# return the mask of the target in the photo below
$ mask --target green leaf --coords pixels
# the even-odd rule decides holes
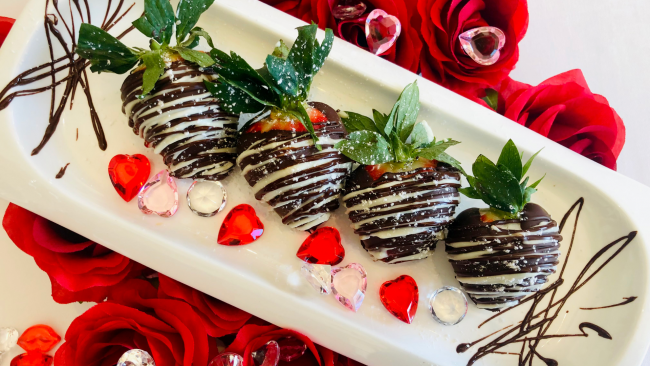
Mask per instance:
[[[387,141],[378,133],[370,131],[355,131],[348,135],[348,139],[339,141],[335,146],[342,154],[364,165],[374,165],[393,161],[393,156],[390,152],[390,147]]]
[[[290,49],[284,42],[283,40],[280,40],[274,50],[272,54],[273,56],[284,59],[287,59]]]
[[[410,149],[407,145],[402,142],[397,134],[390,134],[390,141],[394,156],[396,162],[408,162],[413,160],[412,153]]]
[[[542,148],[530,157],[523,167],[522,176],[526,175],[533,161],[536,157],[543,149],[544,148]],[[522,156],[523,158],[523,154],[522,152]]]
[[[438,156],[450,147],[459,144],[460,142],[450,139],[439,141],[440,142],[431,143],[426,147],[421,149],[417,149],[413,152],[418,156],[431,160],[439,160]]]
[[[480,155],[472,167],[474,175],[475,181],[474,189],[481,195],[483,200],[490,206],[506,212],[515,213],[520,211],[523,206],[523,196],[522,191],[519,185],[519,180],[508,170],[502,165],[497,166],[484,156]]]
[[[215,48],[214,47],[213,41],[211,37],[206,31],[199,27],[195,27],[191,32],[189,36],[186,41],[180,44],[180,46],[192,49],[198,46],[201,37],[203,37],[211,48]]]
[[[145,0],[145,9],[144,16],[133,22],[134,27],[140,31],[146,36],[150,38],[154,38],[158,43],[168,45],[171,40],[173,32],[175,20],[174,12],[169,0]]]
[[[463,187],[465,188],[460,188],[459,191],[462,194],[472,199],[482,199],[482,197],[474,188],[470,187]]]
[[[396,117],[399,107],[400,103],[399,98],[394,105],[390,113],[387,118],[386,123],[384,130],[384,134],[387,136],[390,136],[393,130],[396,129],[395,122]]]
[[[137,65],[139,58],[137,54],[114,37],[100,28],[90,24],[83,23],[80,28],[77,48],[75,52],[81,57],[89,60],[91,64],[91,71],[96,72],[112,72],[118,74],[122,74],[127,72]]]
[[[512,140],[509,140],[504,146],[502,150],[498,160],[497,165],[501,164],[505,166],[515,177],[519,181],[523,178],[522,169],[522,163],[519,152],[516,146]]]
[[[210,93],[221,101],[221,108],[222,108],[229,113],[235,114],[246,113],[254,113],[258,112],[264,108],[264,105],[253,99],[244,91],[231,85],[223,83],[212,83],[208,81],[204,81],[205,86]]]
[[[207,53],[198,51],[183,47],[174,47],[172,49],[178,52],[182,58],[186,60],[197,64],[202,67],[208,67],[216,63]]]
[[[382,134],[383,136],[387,138],[388,136],[385,132],[386,126],[388,122],[388,115],[386,115],[374,109],[373,110],[373,118],[377,127]]]
[[[285,93],[293,97],[298,97],[299,93],[299,89],[298,72],[291,63],[281,58],[270,55],[269,54],[266,59],[266,65],[270,74],[273,78],[277,87]]]
[[[420,148],[433,142],[434,136],[433,132],[426,121],[421,121],[415,125],[411,134],[411,144],[416,148]]]
[[[197,23],[201,15],[213,4],[214,0],[180,0],[180,1],[177,7],[177,13],[176,17],[178,18],[179,22],[176,27],[176,32],[177,44],[181,44]],[[169,1],[167,0],[159,0],[162,1]]]
[[[315,48],[319,46],[316,40],[317,26],[315,23],[307,26],[298,27],[298,36],[293,45],[285,61],[286,65],[291,65],[296,74],[297,92],[303,101],[307,98],[312,81],[315,74],[314,70],[316,66],[314,63],[315,55]]]
[[[436,160],[446,163],[458,169],[463,175],[467,175],[462,166],[460,162],[448,154],[444,152],[438,154]]]
[[[396,114],[395,127],[402,142],[406,142],[412,131],[419,113],[420,104],[419,99],[419,89],[416,82],[413,83],[406,86],[398,99],[399,107]]]
[[[330,29],[325,29],[325,37],[321,45],[315,39],[315,45],[314,58],[312,70],[314,75],[318,73],[322,67],[332,48],[334,39],[333,31]]]
[[[346,118],[342,118],[343,123],[349,133],[356,131],[365,131],[363,130],[372,131],[377,133],[381,133],[375,124],[372,119],[357,113],[351,112],[345,112],[349,116]]]
[[[496,111],[497,111],[498,107],[498,92],[495,90],[490,88],[486,88],[488,89],[485,89],[486,96],[482,98],[481,99],[487,103],[490,108]]]
[[[315,131],[311,121],[311,119],[303,104],[300,100],[294,100],[291,104],[286,110],[289,112],[294,114],[301,122],[309,132],[313,140],[315,145],[318,150],[322,150],[322,147],[318,143],[319,140],[315,133]]]
[[[529,186],[529,187],[536,188],[541,182],[544,178],[545,178],[546,174],[544,176]]]
[[[530,202],[532,194],[533,194],[538,190],[532,187],[530,187],[526,188],[523,193],[523,203],[522,208],[529,202]]]
[[[165,63],[160,50],[146,52],[142,57],[142,60],[146,67],[143,77],[143,81],[142,94],[137,97],[143,98],[153,90],[156,84],[160,77],[164,73]]]

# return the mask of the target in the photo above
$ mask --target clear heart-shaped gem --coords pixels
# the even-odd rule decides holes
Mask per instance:
[[[335,2],[331,9],[331,13],[336,19],[343,20],[354,19],[360,17],[365,11],[367,7],[363,1],[359,0],[335,0]]]
[[[218,355],[209,362],[208,366],[241,366],[245,363],[243,357],[235,353],[228,352],[224,353]]]
[[[155,362],[151,355],[147,352],[143,350],[139,349],[131,349],[123,354],[118,361],[117,366],[155,366]]]
[[[398,18],[387,13],[380,9],[376,9],[368,14],[365,24],[365,32],[369,51],[377,55],[385,54],[395,43],[401,32],[401,24]]]
[[[221,182],[217,181],[194,181],[187,192],[187,202],[192,212],[201,217],[210,217],[215,215],[225,208],[227,201],[227,194],[225,188]]]
[[[459,38],[463,51],[478,64],[486,66],[491,65],[497,62],[500,56],[500,50],[504,47],[506,40],[505,34],[499,28],[488,26],[476,28],[466,31],[459,35]]]
[[[280,358],[280,348],[279,344],[275,340],[271,340],[257,350],[251,353],[251,357],[255,366],[277,366],[279,362]]]
[[[16,345],[19,337],[19,333],[16,329],[3,327],[0,330],[0,357],[4,353],[8,351]]]
[[[174,178],[170,176],[168,170],[163,170],[157,174],[148,182],[143,186],[138,195],[138,205],[140,210],[146,214],[155,214],[162,217],[171,217],[176,213],[179,203],[177,187]]]
[[[332,292],[337,300],[343,305],[349,309],[356,312],[359,308],[364,300],[367,287],[367,274],[363,266],[357,263],[352,263],[344,267],[332,269]]]
[[[327,294],[331,293],[331,282],[332,284],[331,265],[325,265],[313,264],[306,262],[302,266],[301,270],[304,276],[311,286],[317,290],[322,294]]]

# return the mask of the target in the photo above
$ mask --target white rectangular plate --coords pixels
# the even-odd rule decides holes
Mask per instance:
[[[191,213],[183,200],[176,216],[167,219],[141,214],[135,201],[126,203],[116,195],[107,175],[107,164],[115,154],[145,154],[153,163],[152,173],[165,168],[159,156],[143,146],[143,141],[132,133],[121,110],[119,89],[124,77],[106,73],[89,75],[93,96],[109,142],[106,152],[98,148],[83,95],[78,89],[74,109],[65,111],[56,133],[40,154],[30,157],[31,150],[38,144],[47,124],[50,93],[45,93],[16,99],[0,116],[0,196],[25,207],[133,259],[280,326],[299,330],[316,342],[371,366],[416,365],[465,365],[476,348],[457,355],[457,344],[473,341],[522,319],[527,305],[507,313],[480,329],[476,326],[493,314],[471,305],[466,320],[450,328],[436,323],[427,310],[427,295],[444,285],[458,286],[441,244],[432,258],[414,263],[391,265],[373,262],[362,248],[341,208],[328,224],[340,229],[347,254],[343,263],[360,262],[368,271],[368,292],[358,314],[339,305],[333,297],[316,294],[300,276],[300,261],[294,254],[307,235],[283,226],[276,214],[254,199],[247,184],[236,170],[225,182],[229,197],[227,209],[212,219],[200,218]],[[372,107],[387,112],[403,87],[418,78],[422,104],[420,118],[428,121],[437,137],[450,137],[463,142],[449,151],[468,167],[480,152],[494,159],[509,137],[529,154],[545,147],[529,174],[534,178],[548,173],[534,199],[558,220],[580,196],[586,201],[578,228],[573,252],[565,276],[567,282],[558,293],[563,295],[588,260],[604,245],[634,230],[640,231],[635,240],[569,301],[548,334],[577,334],[580,322],[594,322],[608,331],[614,339],[606,340],[588,330],[589,338],[547,339],[540,346],[544,356],[558,360],[561,365],[638,365],[647,349],[650,332],[648,301],[648,261],[650,189],[582,157],[482,107],[394,65],[337,39],[330,57],[314,82],[311,99],[326,102],[336,109],[351,110],[370,115]],[[198,24],[210,32],[221,50],[234,50],[258,67],[280,38],[291,41],[302,22],[254,0],[217,0]],[[31,0],[0,51],[0,85],[4,85],[21,72],[50,60],[42,22],[44,0]],[[252,204],[265,224],[265,234],[252,244],[238,248],[216,245],[219,227],[228,210],[240,203]],[[381,305],[378,293],[380,284],[403,274],[414,277],[420,288],[419,308],[413,324],[408,325],[391,316]],[[489,355],[477,365],[517,365],[516,355]],[[111,33],[117,35],[142,12],[142,0]],[[588,311],[578,309],[617,303],[632,295],[640,298],[625,307]],[[122,40],[129,45],[146,47],[146,38],[134,31]],[[106,0],[91,1],[93,19],[103,19]],[[458,210],[484,204],[465,198]],[[67,163],[71,163],[63,179],[55,179],[58,170]],[[179,194],[183,199],[190,182],[179,182]],[[520,352],[519,343],[501,351]],[[568,247],[569,235],[565,232],[564,251]],[[55,55],[63,55],[61,48],[55,48]]]

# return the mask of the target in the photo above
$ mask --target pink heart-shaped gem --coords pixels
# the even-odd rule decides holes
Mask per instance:
[[[366,37],[369,51],[377,55],[381,55],[387,52],[395,43],[401,32],[401,24],[398,18],[387,13],[380,9],[376,9],[369,13],[366,19],[365,28]]]
[[[357,263],[352,263],[344,267],[336,268],[332,270],[332,292],[338,301],[347,308],[355,312],[358,310],[364,300],[367,287],[367,274],[363,266]]]
[[[146,214],[155,214],[162,217],[171,217],[177,212],[179,200],[177,187],[174,179],[166,169],[153,176],[155,177],[144,185],[138,194],[138,205],[140,210]]]

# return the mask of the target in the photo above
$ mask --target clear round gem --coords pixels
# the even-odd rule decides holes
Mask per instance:
[[[222,211],[225,207],[227,202],[227,194],[225,188],[221,182],[217,181],[194,181],[187,192],[187,203],[192,212],[201,217],[211,217]]]
[[[361,305],[364,299],[367,286],[367,274],[363,266],[357,263],[353,263],[341,268],[336,268],[332,270],[332,292],[337,300],[343,305],[349,309],[356,312]]]
[[[457,288],[449,286],[445,286],[434,292],[429,298],[429,308],[435,320],[444,325],[448,326],[460,323],[464,318],[468,309],[468,302],[463,292]]]
[[[330,294],[332,281],[331,266],[327,265],[312,264],[307,262],[304,262],[301,268],[301,271],[308,282],[311,286],[317,290],[322,294]]]
[[[228,352],[220,354],[211,360],[208,366],[243,366],[244,362],[243,357],[235,353]]]
[[[0,330],[0,355],[8,351],[16,345],[19,337],[19,334],[17,330],[12,328],[2,327]]]
[[[123,354],[118,361],[117,366],[155,366],[155,362],[151,355],[147,352],[143,350],[139,349],[131,349]]]
[[[255,366],[277,366],[279,362],[280,358],[280,348],[279,344],[275,340],[271,340],[257,350],[251,353],[252,360]]]
[[[497,62],[500,56],[500,51],[505,44],[506,40],[505,34],[499,28],[488,26],[476,28],[466,31],[459,35],[459,38],[463,51],[478,64],[486,66],[491,65]]]
[[[332,7],[331,12],[333,17],[340,20],[345,20],[359,18],[365,11],[367,7],[363,1],[359,0],[338,0]]]
[[[155,214],[162,217],[171,217],[176,213],[179,203],[177,187],[174,178],[170,176],[168,170],[164,170],[156,174],[152,179],[143,186],[138,195],[138,206],[141,211],[146,214]]]

